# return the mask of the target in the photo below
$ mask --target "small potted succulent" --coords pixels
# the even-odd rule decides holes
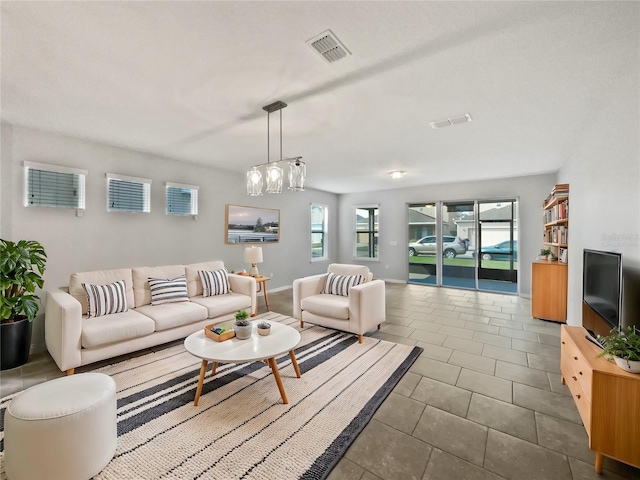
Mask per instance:
[[[269,335],[271,327],[270,323],[269,323],[265,321],[261,321],[261,322],[257,324],[257,329],[259,334],[264,336]]]
[[[242,340],[251,338],[252,328],[251,322],[248,319],[248,313],[244,310],[239,310],[235,315],[234,330],[236,334],[236,338]]]
[[[640,330],[637,330],[635,326],[629,326],[625,328],[613,329],[608,336],[604,337],[599,336],[598,338],[604,345],[603,351],[597,357],[605,356],[609,359],[613,359],[618,366],[624,370],[633,373],[640,373]]]

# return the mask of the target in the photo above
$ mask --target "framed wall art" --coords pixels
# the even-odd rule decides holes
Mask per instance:
[[[275,243],[279,242],[280,236],[280,211],[277,209],[273,209],[227,204],[225,217],[226,225],[226,244],[269,243]]]

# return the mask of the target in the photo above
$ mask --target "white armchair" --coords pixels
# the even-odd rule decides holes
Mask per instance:
[[[342,264],[330,264],[326,273],[293,280],[293,316],[300,321],[300,326],[304,328],[304,322],[358,334],[359,344],[363,339],[363,334],[375,328],[380,328],[380,324],[385,321],[385,283],[381,280],[372,280],[372,274],[366,266]],[[361,275],[364,279],[364,283],[350,287],[346,296],[327,293],[323,293],[329,272],[341,276]]]

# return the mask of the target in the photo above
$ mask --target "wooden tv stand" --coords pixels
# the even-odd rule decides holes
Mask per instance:
[[[640,469],[640,374],[633,374],[626,372],[604,358],[596,358],[602,350],[584,337],[588,334],[584,328],[564,325],[561,328],[561,363],[562,383],[567,385],[571,393],[589,437],[589,448],[595,452],[595,471],[601,474],[604,456],[610,457]]]

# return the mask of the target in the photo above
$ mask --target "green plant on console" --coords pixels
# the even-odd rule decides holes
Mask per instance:
[[[548,255],[552,254],[552,252],[550,248],[545,248],[547,249],[542,249],[540,250],[540,254],[543,258],[544,257]]]
[[[629,326],[624,329],[613,329],[608,336],[604,337],[598,336],[599,340],[603,340],[605,347],[598,357],[607,356],[610,360],[613,356],[628,360],[635,361],[640,361],[640,331],[633,326]]]
[[[15,242],[0,239],[0,288],[1,292],[0,303],[0,323],[12,323],[24,315],[32,322],[39,309],[39,297],[34,294],[36,288],[42,288],[44,284],[43,274],[45,270],[46,254],[40,242],[22,240]]]

